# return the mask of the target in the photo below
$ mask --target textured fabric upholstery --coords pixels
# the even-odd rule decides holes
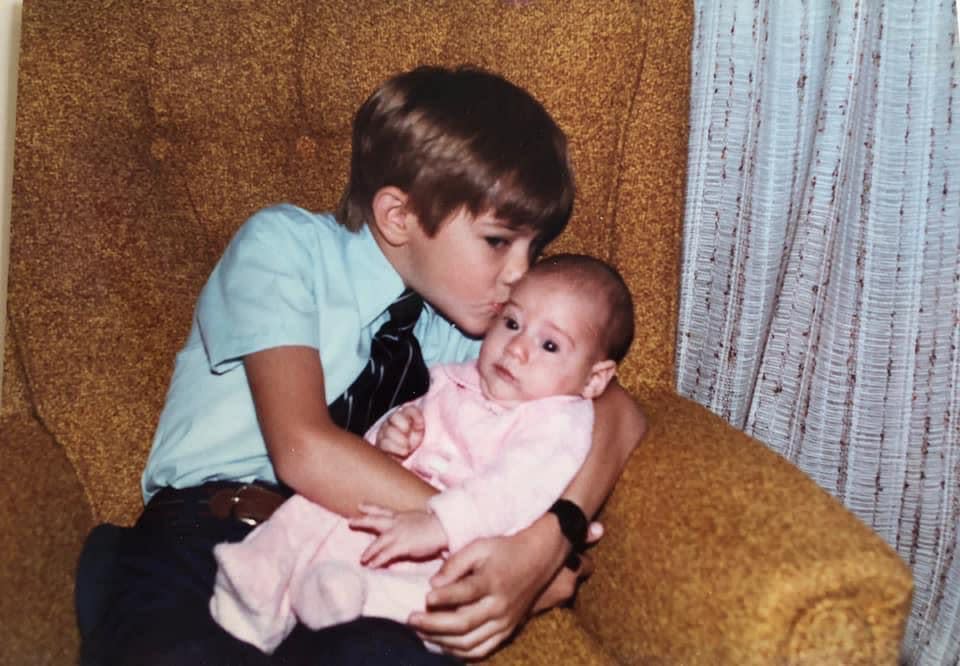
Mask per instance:
[[[77,648],[71,605],[72,569],[85,532],[98,520],[130,524],[141,508],[138,483],[176,352],[186,336],[197,291],[234,230],[251,212],[272,202],[289,201],[317,210],[334,207],[345,179],[352,111],[381,79],[419,63],[472,63],[498,70],[539,97],[569,134],[579,189],[574,220],[554,249],[590,252],[619,265],[637,297],[637,341],[621,372],[621,382],[646,403],[653,426],[605,512],[608,534],[596,552],[599,568],[574,607],[534,619],[520,638],[493,660],[498,664],[815,663],[825,653],[836,663],[893,662],[910,594],[910,574],[885,545],[791,465],[672,392],[692,4],[673,0],[435,1],[238,2],[191,0],[120,3],[27,0],[24,4],[18,99],[8,328],[0,443],[5,448],[0,515],[0,570],[2,663],[68,663]]]
[[[607,534],[602,548],[597,549],[597,572],[579,596],[578,617],[600,643],[624,663],[635,664],[660,655],[672,656],[666,663],[723,664],[894,664],[910,599],[910,579],[896,554],[863,524],[795,467],[692,402],[664,392],[647,401],[651,431],[631,461],[605,512]],[[638,600],[637,604],[605,604],[609,597]]]

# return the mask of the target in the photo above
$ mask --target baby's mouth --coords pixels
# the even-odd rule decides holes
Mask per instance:
[[[515,378],[513,374],[503,365],[498,363],[494,365],[494,371],[500,378],[512,383],[515,382]]]

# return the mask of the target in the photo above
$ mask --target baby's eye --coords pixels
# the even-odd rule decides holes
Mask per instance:
[[[510,330],[519,330],[519,323],[513,318],[508,316],[504,318],[505,327]]]
[[[543,343],[542,348],[546,351],[550,353],[556,353],[559,349],[558,345],[551,340],[548,340]]]
[[[490,247],[494,249],[499,249],[504,247],[510,242],[506,239],[501,237],[494,237],[490,236],[485,238],[485,240]]]

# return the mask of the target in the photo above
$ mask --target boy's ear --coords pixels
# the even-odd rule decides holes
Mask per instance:
[[[378,231],[388,244],[395,246],[401,246],[407,242],[413,225],[419,225],[418,217],[409,210],[409,196],[402,189],[392,186],[388,186],[379,189],[374,195],[372,203],[373,221]]]
[[[614,376],[616,369],[616,362],[609,359],[595,363],[592,367],[588,375],[586,383],[581,394],[584,398],[593,399],[601,395],[604,391]]]

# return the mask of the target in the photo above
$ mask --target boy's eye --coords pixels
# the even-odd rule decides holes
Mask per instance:
[[[548,340],[543,343],[542,348],[546,351],[550,353],[554,353],[560,350],[557,344],[551,340]]]
[[[499,249],[507,245],[509,241],[507,239],[499,237],[494,237],[486,237],[485,240],[490,247],[494,249]]]
[[[517,321],[511,317],[504,317],[505,327],[510,330],[516,330],[520,327]]]

